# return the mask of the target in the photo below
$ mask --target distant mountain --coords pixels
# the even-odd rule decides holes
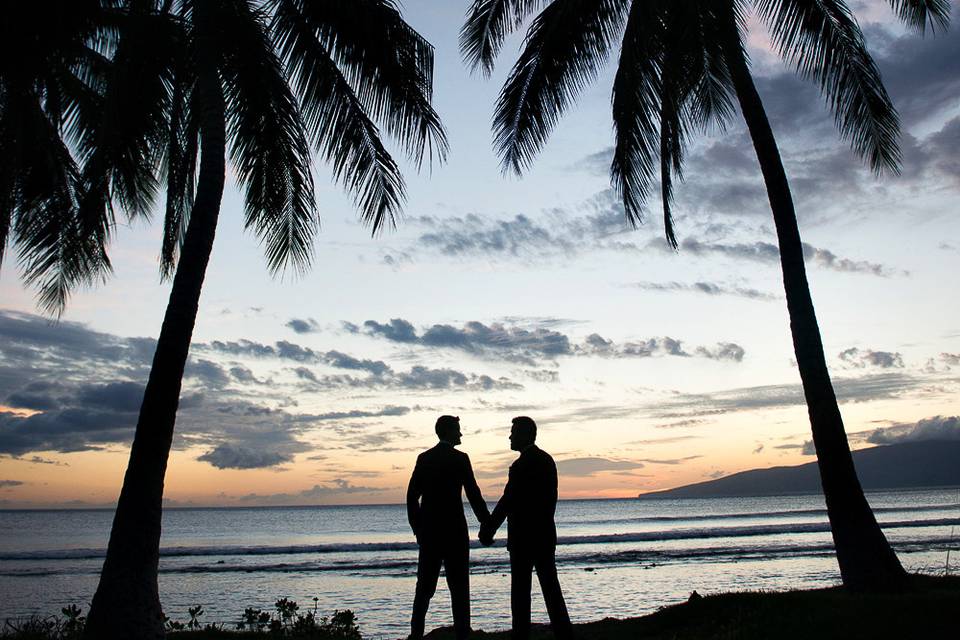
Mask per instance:
[[[960,486],[960,441],[923,441],[880,446],[853,452],[853,458],[862,485],[865,490],[902,489],[931,487]],[[816,461],[806,464],[745,471],[713,480],[640,495],[640,499],[766,496],[773,495],[816,493],[821,491],[818,468]]]

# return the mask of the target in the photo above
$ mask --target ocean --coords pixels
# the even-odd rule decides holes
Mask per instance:
[[[772,590],[821,587],[840,583],[821,495],[771,497],[652,500],[625,499],[561,501],[558,505],[558,569],[573,621],[641,615],[687,599],[694,589],[702,594],[736,590]],[[326,615],[337,609],[353,609],[366,638],[405,638],[415,583],[416,551],[402,505],[254,508],[182,508],[165,510],[159,584],[166,615],[186,621],[189,606],[203,605],[202,622],[236,623],[246,606],[270,610],[278,597],[295,599],[302,609]],[[58,613],[61,607],[74,603],[86,610],[95,589],[113,516],[109,510],[0,511],[0,619]],[[907,569],[940,575],[947,570],[948,550],[952,550],[951,565],[960,564],[960,491],[953,489],[869,493],[868,500]],[[501,539],[496,547],[472,549],[472,624],[475,629],[510,628],[508,555]],[[428,628],[452,624],[448,596],[442,581],[428,615]],[[533,621],[548,621],[534,580]],[[478,527],[468,512],[473,536]]]

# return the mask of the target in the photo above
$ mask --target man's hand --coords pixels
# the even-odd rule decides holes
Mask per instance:
[[[480,528],[478,537],[481,544],[488,547],[494,544],[494,530],[485,524],[482,524]]]

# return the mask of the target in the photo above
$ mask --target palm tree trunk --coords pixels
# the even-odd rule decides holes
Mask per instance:
[[[222,89],[216,69],[211,64],[199,79],[203,108],[201,128],[201,159],[196,196],[144,395],[122,489],[115,514],[106,557],[97,591],[92,602],[84,637],[94,639],[163,638],[164,622],[158,591],[158,565],[164,480],[173,434],[183,374],[197,314],[202,285],[214,240],[224,186],[225,172],[225,109]]]
[[[897,589],[903,584],[906,574],[880,528],[864,495],[855,470],[841,415],[825,360],[823,346],[806,275],[802,243],[788,181],[773,133],[747,64],[740,37],[731,12],[724,45],[729,70],[763,175],[777,233],[783,277],[795,354],[806,400],[822,485],[843,584],[854,591]]]

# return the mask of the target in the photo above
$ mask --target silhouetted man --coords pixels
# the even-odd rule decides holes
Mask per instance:
[[[555,638],[567,640],[573,637],[573,631],[556,570],[555,551],[557,538],[554,517],[558,492],[557,468],[551,456],[535,445],[537,426],[530,417],[514,417],[510,436],[511,448],[521,454],[511,466],[503,495],[487,521],[481,525],[480,540],[485,545],[492,545],[495,532],[506,518],[508,522],[507,544],[510,556],[511,576],[512,638],[519,640],[526,640],[530,635],[532,569],[536,569]]]
[[[419,455],[407,491],[408,520],[420,546],[416,588],[411,621],[411,639],[418,640],[423,637],[426,615],[431,598],[435,592],[441,566],[445,568],[446,581],[450,591],[456,636],[460,640],[467,638],[470,631],[469,556],[469,537],[462,500],[463,489],[478,520],[483,524],[489,516],[489,510],[481,495],[468,455],[453,448],[462,441],[458,417],[443,415],[436,421],[436,432],[441,442]]]

